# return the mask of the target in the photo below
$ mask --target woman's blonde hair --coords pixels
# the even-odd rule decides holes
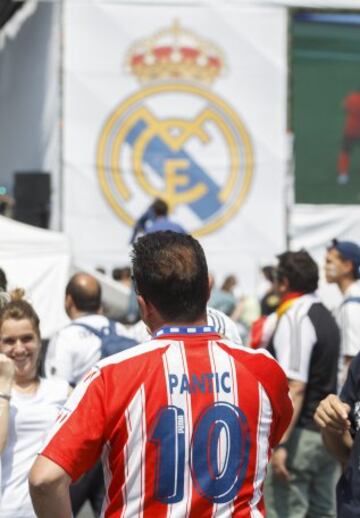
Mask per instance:
[[[9,293],[2,293],[0,299],[0,330],[5,320],[11,319],[16,320],[21,320],[26,319],[30,321],[34,331],[39,339],[41,339],[40,332],[40,321],[37,314],[29,302],[24,299],[24,290],[18,288]]]

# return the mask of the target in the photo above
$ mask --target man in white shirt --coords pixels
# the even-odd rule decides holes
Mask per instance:
[[[360,277],[360,248],[356,243],[348,241],[339,241],[334,239],[327,250],[325,264],[325,273],[327,282],[337,284],[343,296],[343,301],[335,313],[335,318],[340,329],[341,339],[341,351],[344,361],[344,366],[341,378],[341,385],[345,378],[351,361],[357,354],[360,350],[360,284],[358,280]]]
[[[76,385],[87,371],[91,369],[101,358],[101,338],[88,329],[92,328],[99,331],[109,325],[109,319],[102,315],[101,302],[101,287],[98,281],[91,275],[81,272],[74,275],[67,284],[65,298],[65,309],[72,323],[58,331],[50,341],[45,360],[45,373],[47,377],[59,377],[65,379],[72,385]],[[118,335],[129,337],[127,329],[121,323],[116,323],[116,331]]]
[[[338,328],[334,318],[329,311],[321,302],[316,293],[319,277],[317,264],[305,250],[286,252],[279,254],[275,288],[280,298],[280,304],[277,310],[278,319],[275,331],[270,341],[268,349],[275,357],[287,375],[294,411],[291,423],[274,451],[265,487],[266,518],[326,518],[336,518],[334,492],[337,474],[337,463],[325,449],[319,429],[313,421],[313,414],[321,400],[329,394],[336,393],[340,344],[340,337]]]

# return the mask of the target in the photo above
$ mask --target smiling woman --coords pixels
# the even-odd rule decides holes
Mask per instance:
[[[38,452],[41,448],[49,429],[56,419],[58,411],[64,403],[69,392],[69,385],[64,381],[55,379],[51,380],[40,378],[38,372],[41,344],[38,316],[30,304],[22,299],[23,292],[17,290],[10,301],[0,311],[0,445],[2,474],[1,481],[0,518],[31,518],[36,516],[32,506],[28,490],[28,474]]]

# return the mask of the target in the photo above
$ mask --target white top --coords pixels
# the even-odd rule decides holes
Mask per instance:
[[[242,344],[242,341],[237,324],[230,318],[226,314],[219,310],[215,309],[211,307],[207,307],[207,323],[215,328],[218,334],[227,339],[233,342],[237,343]]]
[[[360,282],[355,282],[349,286],[349,287],[345,293],[343,301],[335,313],[335,318],[340,329],[341,339],[341,355],[353,357],[360,351]],[[350,300],[354,298],[359,300]]]
[[[207,323],[215,328],[216,332],[220,334],[223,337],[235,343],[242,344],[242,340],[236,323],[221,311],[210,307],[207,307]],[[140,321],[127,330],[131,337],[140,343],[142,343],[151,340],[152,338],[144,322],[141,319]]]
[[[45,360],[45,373],[47,377],[59,377],[66,380],[73,385],[77,384],[86,372],[87,372],[101,359],[101,339],[83,327],[70,324],[62,329],[50,340]],[[72,323],[84,323],[99,330],[108,325],[108,319],[102,315],[93,314],[74,319]],[[126,327],[117,322],[116,327],[117,334],[129,336]]]
[[[29,518],[36,517],[31,501],[28,488],[28,475],[36,456],[42,448],[49,430],[55,422],[58,412],[67,399],[69,388],[67,382],[60,380],[50,380],[41,378],[38,390],[33,394],[23,394],[13,389],[11,395],[9,429],[6,446],[1,456],[2,472],[0,518]]]
[[[317,341],[316,333],[313,325],[308,315],[309,310],[313,304],[320,301],[316,294],[307,294],[297,298],[279,320],[273,340],[273,345],[276,352],[276,358],[289,379],[295,380],[307,383],[309,376],[309,369],[313,348]]]

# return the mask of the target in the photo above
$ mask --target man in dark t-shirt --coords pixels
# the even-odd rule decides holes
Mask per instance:
[[[351,363],[346,380],[339,397],[335,395],[330,395],[319,404],[315,414],[315,421],[321,427],[324,441],[328,449],[343,466],[344,470],[337,486],[337,518],[360,518],[360,352]]]
[[[265,498],[267,518],[335,517],[335,502],[334,495],[337,464],[324,447],[319,430],[313,420],[313,414],[319,402],[330,393],[336,393],[340,339],[339,331],[332,315],[321,302],[315,292],[318,284],[318,267],[306,251],[286,252],[279,256],[276,285],[281,301],[277,311],[278,321],[276,329],[269,346],[269,351],[275,356],[287,375],[294,406],[294,414],[291,424],[274,452],[265,488]]]

